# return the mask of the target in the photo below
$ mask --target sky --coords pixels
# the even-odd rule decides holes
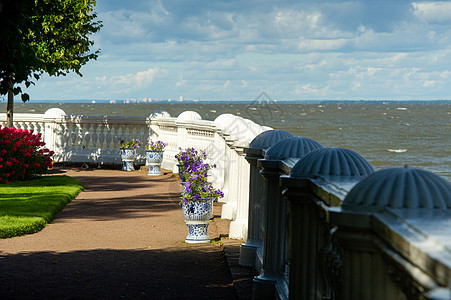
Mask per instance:
[[[101,49],[100,57],[81,68],[82,77],[73,74],[63,77],[44,77],[27,91],[32,99],[47,100],[114,100],[151,98],[156,100],[183,99],[253,101],[263,90],[273,99],[282,101],[295,100],[436,100],[451,99],[451,1],[364,0],[348,1],[321,0],[273,1],[228,1],[98,0],[96,10],[103,25],[101,31],[92,37],[95,42],[93,49]]]

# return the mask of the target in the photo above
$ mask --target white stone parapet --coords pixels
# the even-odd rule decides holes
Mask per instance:
[[[193,147],[198,150],[205,151],[209,163],[216,164],[216,168],[211,170],[209,176],[214,186],[221,189],[225,195],[220,201],[224,203],[222,217],[231,220],[230,237],[240,239],[247,239],[247,222],[249,194],[249,165],[245,160],[243,150],[258,134],[271,128],[261,126],[249,120],[229,114],[220,115],[215,121],[205,120],[195,111],[185,111],[176,118],[172,117],[165,111],[154,111],[147,117],[115,116],[103,115],[68,115],[62,110],[58,108],[51,108],[44,114],[14,114],[14,126],[18,128],[31,129],[38,133],[42,133],[47,147],[55,152],[53,158],[55,162],[92,163],[102,165],[121,164],[120,152],[118,144],[119,140],[139,139],[143,145],[138,151],[137,164],[145,165],[145,145],[149,139],[167,143],[164,153],[162,168],[177,172],[177,162],[174,156],[182,149]],[[0,114],[0,123],[5,127],[6,119],[5,114]]]

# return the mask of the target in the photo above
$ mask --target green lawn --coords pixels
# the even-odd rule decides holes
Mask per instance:
[[[6,238],[34,233],[40,231],[44,227],[73,199],[84,189],[78,180],[64,175],[56,176],[44,176],[37,179],[9,184],[0,184],[0,238]]]

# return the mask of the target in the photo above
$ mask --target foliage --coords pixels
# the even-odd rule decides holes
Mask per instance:
[[[63,175],[61,176],[44,176],[37,179],[14,183],[0,186],[0,238],[7,238],[21,235],[34,233],[40,230],[53,220],[57,213],[61,211],[65,206],[69,202],[76,197],[83,188],[79,181],[67,176]]]
[[[223,192],[219,189],[214,189],[212,183],[205,180],[198,174],[191,173],[187,180],[183,184],[183,190],[181,194],[181,203],[189,203],[190,201],[197,200],[203,198],[212,198],[216,199],[224,197]]]
[[[224,195],[222,191],[214,188],[211,182],[208,182],[208,171],[213,168],[216,168],[216,165],[211,165],[203,161],[208,157],[204,151],[198,151],[193,148],[189,148],[176,155],[184,174],[186,181],[183,182],[183,190],[181,196],[181,203],[189,203],[190,201],[202,198],[216,198],[214,199],[222,198]]]
[[[90,60],[98,57],[99,51],[90,52],[94,43],[88,36],[99,31],[102,25],[100,21],[96,21],[97,15],[93,10],[96,4],[96,0],[2,0],[0,4],[0,38],[2,42],[0,48],[0,95],[6,94],[11,88],[10,84],[16,84],[25,83],[27,88],[44,73],[54,76],[65,75],[72,71],[81,76],[80,68]],[[20,86],[13,88],[14,94],[22,93]],[[30,99],[26,93],[21,95],[24,102]]]
[[[119,148],[131,148],[135,149],[140,147],[141,145],[141,143],[139,139],[131,139],[127,141],[123,140],[124,139],[119,139],[119,145],[118,143]]]
[[[33,131],[11,128],[0,128],[0,155],[0,183],[10,183],[19,180],[27,180],[39,174],[45,173],[47,169],[52,167],[52,160],[50,156],[55,153],[46,148],[44,148],[45,144],[41,139],[41,133],[33,134]]]
[[[163,151],[167,144],[161,141],[154,142],[151,140],[149,140],[148,144],[146,146],[146,150],[155,151]]]

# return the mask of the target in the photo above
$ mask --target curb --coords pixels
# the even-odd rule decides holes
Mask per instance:
[[[239,266],[240,245],[243,243],[241,240],[229,238],[229,230],[230,220],[221,219],[221,211],[223,203],[214,202],[214,218],[213,220],[218,232],[218,238],[221,242],[226,260],[233,280],[233,285],[238,299],[243,300],[248,299],[252,299],[253,278],[259,274],[251,267]]]

